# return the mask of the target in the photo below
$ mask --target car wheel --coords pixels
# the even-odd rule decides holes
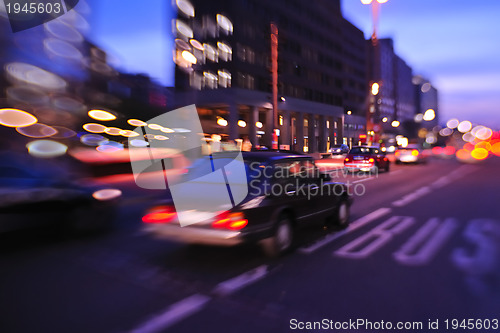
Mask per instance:
[[[385,172],[389,172],[390,170],[390,164],[391,163],[387,162],[384,170]]]
[[[265,254],[270,257],[276,257],[281,255],[285,253],[291,249],[293,243],[294,233],[292,222],[288,216],[282,213],[279,218],[277,223],[274,229],[274,233],[272,237],[262,240],[261,243],[262,248]]]
[[[339,203],[339,205],[336,210],[334,220],[335,224],[343,228],[347,227],[349,223],[350,213],[350,208],[348,203],[347,200],[342,198]]]
[[[335,209],[333,214],[329,216],[326,220],[326,226],[336,226],[342,228],[344,228],[348,226],[350,221],[349,222],[350,216],[350,207],[348,201],[344,198],[340,198],[340,201],[338,205]]]

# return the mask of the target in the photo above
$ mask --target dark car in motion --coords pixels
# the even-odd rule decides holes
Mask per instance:
[[[121,193],[118,189],[81,185],[65,176],[65,168],[58,168],[57,163],[52,163],[22,155],[0,154],[4,158],[0,160],[0,234],[16,231],[39,228],[56,230],[71,234],[103,230],[109,227],[114,217],[116,208]]]
[[[385,153],[379,147],[369,146],[356,146],[351,149],[349,153],[346,157],[344,161],[344,170],[349,172],[362,171],[373,173],[377,173],[379,170],[383,170],[387,173],[390,169],[390,162]]]
[[[332,146],[329,151],[332,155],[338,155],[347,154],[349,151],[349,146],[345,144],[335,144],[337,145],[332,145]]]
[[[327,222],[345,227],[349,222],[350,206],[352,201],[346,184],[332,182],[328,175],[320,173],[311,156],[274,152],[241,152],[246,169],[248,193],[244,200],[230,209],[210,218],[182,227],[179,223],[173,201],[170,197],[148,210],[142,219],[145,231],[157,237],[187,243],[233,246],[242,243],[260,243],[266,253],[271,256],[282,254],[291,248],[295,237],[302,226],[318,222],[322,223]],[[200,206],[211,194],[206,191],[197,192],[193,191],[191,199],[200,201]],[[196,179],[200,173],[196,161],[186,174],[186,180]],[[224,153],[211,155],[214,161],[229,159]],[[188,212],[203,216],[201,209]]]

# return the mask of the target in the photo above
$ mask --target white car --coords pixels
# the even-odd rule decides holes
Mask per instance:
[[[408,163],[427,163],[427,158],[423,152],[423,150],[417,145],[409,145],[403,148],[399,148],[395,153],[395,164]]]

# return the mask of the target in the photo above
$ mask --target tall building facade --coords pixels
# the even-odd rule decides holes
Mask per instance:
[[[308,3],[298,0],[247,0],[208,2],[200,0],[177,0],[178,16],[172,25],[175,36],[176,87],[181,92],[175,95],[178,105],[197,104],[204,131],[208,134],[222,134],[232,140],[248,136],[253,145],[269,145],[273,128],[271,64],[271,23],[278,29],[278,117],[279,143],[282,147],[311,153],[326,151],[331,145],[344,142],[356,144],[361,133],[365,133],[365,97],[367,92],[365,43],[363,33],[343,18],[340,9],[340,0],[320,0]]]
[[[412,68],[399,56],[395,53],[392,39],[384,38],[376,41],[368,40],[368,72],[370,84],[378,83],[380,87],[378,93],[370,97],[367,120],[369,124],[369,130],[374,128],[374,141],[392,139],[397,135],[405,135],[411,137],[415,137],[424,112],[422,102],[431,104],[437,108],[437,89],[422,97],[418,92],[426,82],[420,80],[416,83]],[[418,113],[423,113],[420,117],[416,117]],[[430,121],[425,123],[430,126]]]
[[[413,87],[416,104],[416,112],[417,116],[416,119],[420,121],[422,128],[431,129],[439,124],[439,113],[438,92],[437,88],[433,86],[429,80],[422,77],[422,76],[417,75],[413,77]],[[425,115],[428,110],[433,110],[434,118],[429,120],[425,120],[423,116]]]

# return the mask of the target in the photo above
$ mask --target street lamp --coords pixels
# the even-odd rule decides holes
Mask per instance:
[[[372,6],[372,11],[373,31],[372,35],[373,55],[373,71],[372,75],[374,80],[380,80],[381,78],[380,72],[377,68],[377,65],[380,61],[380,51],[378,45],[377,36],[377,32],[379,13],[379,5],[387,2],[389,0],[360,0],[363,4]],[[373,96],[374,103],[373,104],[373,111],[370,106],[370,108],[367,112],[366,119],[367,117],[366,129],[372,132],[374,128],[378,133],[381,127],[378,123],[378,103],[379,99],[378,97],[380,90],[380,85],[378,82],[374,82],[371,87],[371,93]],[[373,118],[377,118],[377,125],[373,120]],[[369,142],[370,144],[372,139],[370,136]],[[371,113],[375,113],[374,117],[373,117]]]
[[[387,2],[389,0],[361,0],[362,4],[367,5],[372,5],[372,11],[373,27],[373,31],[372,38],[375,42],[377,34],[376,33],[378,24],[379,10],[379,4],[382,4]]]
[[[426,110],[423,116],[423,120],[428,121],[432,121],[435,117],[435,111],[433,109],[429,109],[427,110]]]

